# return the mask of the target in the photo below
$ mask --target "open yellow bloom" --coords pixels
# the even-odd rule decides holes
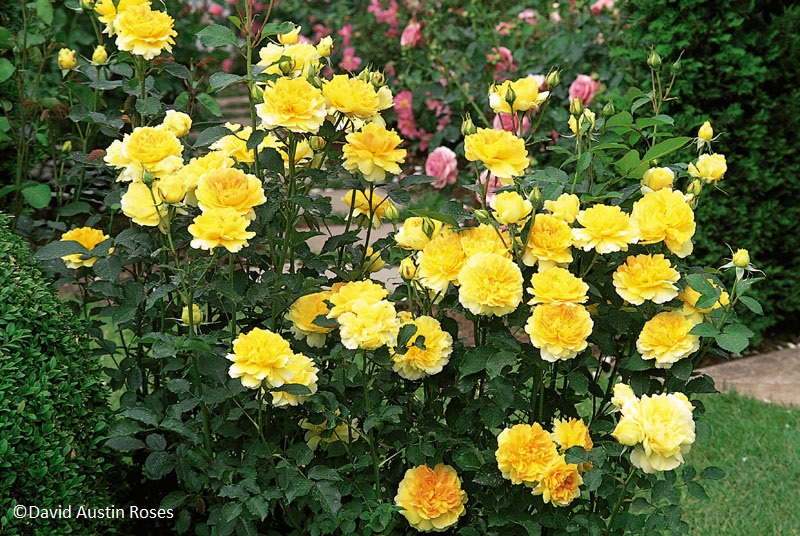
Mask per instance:
[[[104,160],[110,165],[123,170],[117,181],[141,181],[145,170],[157,178],[163,178],[176,172],[184,165],[182,155],[183,146],[176,136],[170,131],[153,127],[139,127],[124,136],[122,141],[116,140],[108,147]]]
[[[151,60],[160,54],[162,50],[172,51],[172,46],[177,33],[173,28],[174,20],[167,13],[160,11],[154,11],[146,4],[128,6],[126,10],[118,13],[113,22],[116,39],[116,44],[119,50],[127,51],[143,57],[147,60]]]
[[[358,131],[347,135],[345,144],[342,151],[344,156],[343,167],[350,171],[359,171],[368,182],[384,182],[387,173],[398,174],[402,171],[399,164],[405,162],[406,150],[397,147],[403,142],[394,130],[387,130],[383,125],[376,123],[368,123]]]
[[[193,223],[187,228],[193,238],[190,244],[193,249],[212,250],[220,245],[230,252],[234,253],[249,245],[247,241],[255,236],[255,232],[247,231],[248,221],[236,208],[227,207],[223,208],[211,208],[194,218]]]
[[[325,121],[327,113],[324,99],[320,90],[312,85],[304,78],[287,78],[283,77],[268,85],[263,92],[263,103],[256,105],[256,110],[264,128],[270,130],[280,128],[285,128],[293,132],[304,133],[316,133]]]
[[[661,312],[646,322],[637,340],[637,349],[645,360],[655,359],[655,368],[669,368],[678,360],[688,357],[699,349],[700,343],[699,336],[689,333],[696,324],[679,312]]]
[[[317,383],[319,370],[311,359],[301,353],[291,355],[286,365],[291,375],[291,381],[286,383],[303,385],[311,391],[308,395],[297,395],[284,391],[279,390],[271,392],[273,405],[278,406],[286,406],[284,405],[296,406],[306,401],[310,395],[316,393],[318,388]]]
[[[265,203],[266,199],[261,182],[255,175],[246,174],[238,168],[223,168],[206,172],[199,181],[195,193],[200,208],[204,211],[215,208],[231,208],[243,215],[249,215],[254,207]]]
[[[511,244],[511,240],[507,231],[502,231],[489,224],[479,224],[481,225],[464,230],[459,233],[462,248],[467,258],[482,253],[493,253],[511,259],[512,255],[510,250]]]
[[[120,201],[122,212],[138,225],[153,227],[158,226],[167,214],[167,208],[163,202],[157,187],[150,188],[144,182],[132,182],[123,196]]]
[[[98,20],[105,25],[103,32],[111,36],[115,35],[114,21],[119,15],[123,13],[129,8],[133,6],[143,5],[150,6],[150,0],[120,0],[115,4],[115,0],[99,0],[94,4],[94,9],[98,14]]]
[[[466,261],[466,256],[463,250],[459,234],[448,230],[431,239],[419,254],[417,276],[423,286],[440,293],[444,293],[451,282],[457,285],[459,274]]]
[[[191,117],[185,113],[174,110],[168,110],[160,127],[172,132],[177,138],[181,138],[187,135],[191,129],[192,123]]]
[[[527,266],[533,266],[538,263],[540,268],[552,266],[556,264],[569,263],[573,259],[571,249],[573,242],[573,231],[564,220],[552,215],[540,213],[535,215],[523,253],[522,261]]]
[[[349,282],[340,286],[332,291],[327,301],[332,304],[332,308],[328,314],[328,318],[337,318],[341,315],[347,312],[352,312],[353,305],[357,300],[364,299],[373,302],[377,302],[384,299],[388,294],[384,287],[369,280],[359,281]]]
[[[81,227],[65,232],[61,237],[60,241],[74,241],[79,243],[91,252],[98,244],[110,238],[109,235],[104,234],[102,230],[96,229],[89,227]],[[61,257],[66,264],[67,268],[73,269],[77,269],[81,267],[92,267],[98,258],[96,256],[85,258],[82,254],[78,253]]]
[[[670,261],[660,254],[650,255],[641,254],[636,256],[629,256],[624,264],[618,267],[613,276],[613,283],[618,294],[625,300],[636,305],[641,305],[646,299],[659,304],[667,302],[678,296],[678,289],[676,285],[681,275],[671,266]]]
[[[628,401],[637,399],[637,398],[633,390],[629,385],[622,383],[618,383],[614,385],[613,391],[613,395],[611,399],[611,403],[618,408],[622,408]]]
[[[590,451],[593,447],[593,442],[591,439],[588,428],[582,419],[568,418],[570,419],[555,419],[553,425],[553,431],[552,435],[554,440],[558,445],[562,453],[574,446],[578,446],[583,447],[586,451]]]
[[[432,469],[426,465],[418,466],[407,470],[395,496],[395,504],[401,508],[400,512],[416,530],[424,532],[434,531],[439,532],[446,530],[457,522],[459,517],[465,513],[465,505],[468,500],[467,493],[461,489],[461,482],[455,469],[448,465],[438,464]]]
[[[634,203],[631,216],[632,223],[638,228],[640,244],[650,244],[663,241],[669,250],[681,258],[688,256],[693,250],[692,238],[696,228],[693,211],[680,191],[664,188],[646,194],[639,200]]]
[[[584,303],[588,300],[587,295],[589,287],[585,282],[562,267],[552,267],[535,273],[531,277],[531,287],[527,290],[534,296],[528,303],[532,305],[544,303]]]
[[[498,467],[503,477],[510,480],[514,484],[526,483],[531,484],[539,482],[544,476],[547,469],[558,457],[557,449],[550,434],[543,429],[540,424],[534,423],[533,425],[519,424],[503,430],[497,437],[498,447],[495,453]]]
[[[647,188],[647,191],[657,191],[666,188],[672,188],[674,180],[674,173],[670,168],[664,167],[654,167],[645,171],[641,180],[642,186]]]
[[[542,359],[549,362],[572,359],[580,352],[587,348],[588,344],[587,339],[593,328],[593,322],[587,309],[580,304],[566,303],[546,303],[534,307],[525,327],[533,345],[540,350]]]
[[[699,157],[696,165],[690,163],[688,167],[687,172],[693,177],[702,179],[709,184],[716,185],[723,177],[727,169],[726,159],[724,155],[715,153],[713,154],[704,154]]]
[[[479,128],[476,133],[466,136],[464,144],[466,158],[470,161],[481,161],[491,173],[499,179],[503,185],[511,185],[513,177],[523,175],[529,164],[528,155],[524,141],[507,131]]]
[[[226,355],[227,359],[233,362],[229,368],[229,377],[234,378],[239,378],[244,386],[253,389],[260,388],[264,380],[269,388],[279,387],[286,383],[290,383],[294,376],[287,366],[294,355],[287,341],[278,334],[259,328],[254,328],[247,333],[240,334],[233,342],[233,352]]]
[[[399,353],[396,348],[390,352],[393,362],[393,370],[402,377],[409,380],[417,380],[427,376],[439,373],[448,362],[452,351],[453,340],[451,335],[443,330],[438,320],[428,316],[420,316],[412,319],[408,313],[401,313],[402,325],[413,324],[417,329],[416,333],[410,338],[403,349],[404,353]],[[414,344],[420,336],[422,338],[424,349]]]
[[[574,222],[580,210],[579,199],[576,194],[563,193],[555,200],[545,200],[542,207],[554,216],[565,221],[566,223],[571,224]]]
[[[306,339],[309,346],[318,348],[323,346],[326,338],[326,334],[332,331],[334,327],[326,327],[314,324],[314,320],[320,316],[326,317],[330,311],[325,301],[331,296],[331,291],[323,291],[302,296],[294,301],[285,315],[285,319],[292,323],[290,329],[296,339]]]
[[[572,230],[575,242],[575,246],[587,251],[594,249],[600,254],[604,254],[619,251],[626,251],[629,244],[638,242],[638,230],[628,215],[622,211],[620,207],[598,204],[579,212],[576,219],[583,228],[577,228]]]
[[[225,123],[224,127],[234,133],[222,137],[208,147],[213,151],[222,153],[227,157],[235,159],[238,163],[252,164],[254,161],[254,151],[247,148],[247,143],[253,131],[252,127],[233,123]],[[258,146],[258,152],[267,147],[277,148],[280,142],[274,135],[268,134]]]
[[[395,241],[400,248],[419,251],[423,249],[428,242],[439,234],[442,229],[442,222],[429,218],[418,217],[414,216],[405,219],[402,227],[395,235]]]
[[[294,77],[304,77],[309,74],[315,73],[320,67],[320,55],[315,46],[308,43],[299,43],[283,44],[269,43],[259,51],[260,61],[256,64],[266,68],[264,72],[271,74],[284,75]]]
[[[395,346],[400,325],[400,320],[397,315],[394,305],[386,300],[374,301],[364,298],[355,300],[351,305],[350,310],[336,317],[340,327],[340,335],[343,345],[347,348],[352,350],[357,349],[374,350],[383,346]]]
[[[493,216],[500,224],[507,225],[520,224],[525,222],[532,211],[532,203],[516,192],[500,192],[494,195],[490,204],[493,210]]]
[[[387,85],[383,91],[376,91],[373,85],[368,81],[346,75],[335,75],[332,79],[324,84],[322,88],[329,114],[339,113],[350,119],[358,119],[368,122],[377,116],[380,111],[393,106],[392,94]]]
[[[199,182],[207,173],[224,168],[232,168],[235,163],[233,159],[218,151],[211,151],[202,156],[191,158],[189,162],[167,178],[175,178],[180,179],[187,194],[191,194],[191,201],[187,198],[186,202],[194,206],[198,205],[194,194]]]
[[[489,104],[494,112],[508,114],[527,111],[533,107],[537,106],[539,96],[538,83],[534,77],[527,77],[512,81],[506,81],[499,85],[492,85],[489,92]]]
[[[459,302],[473,314],[502,316],[513,312],[522,301],[523,279],[520,269],[514,262],[503,256],[493,253],[478,253],[468,258],[459,273],[458,278],[460,284],[459,293]]]
[[[544,503],[550,503],[554,506],[567,506],[575,499],[580,496],[580,485],[582,485],[583,481],[576,464],[566,463],[565,458],[562,454],[555,459],[548,467],[538,485],[533,488],[532,493],[535,495],[542,495]]]

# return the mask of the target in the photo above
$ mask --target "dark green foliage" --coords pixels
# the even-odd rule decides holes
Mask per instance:
[[[89,355],[86,340],[71,312],[59,302],[54,290],[39,271],[24,243],[6,229],[10,219],[0,214],[0,363],[3,369],[0,378],[0,534],[73,534],[108,533],[107,527],[74,519],[46,519],[20,520],[13,518],[14,505],[36,506],[41,509],[72,505],[73,518],[79,505],[103,508],[112,505],[104,473],[107,468],[99,439],[105,431],[109,411],[106,402],[107,393],[99,378],[99,366]]]
[[[698,233],[695,238],[695,256],[701,264],[718,265],[721,258],[731,256],[727,246],[749,249],[753,261],[766,272],[769,282],[753,288],[752,295],[764,304],[765,316],[745,319],[747,324],[762,333],[794,330],[800,304],[794,289],[800,265],[796,230],[800,215],[800,160],[796,157],[800,111],[800,7],[793,1],[753,0],[743,2],[694,0],[677,3],[669,0],[630,0],[621,7],[627,18],[627,48],[614,51],[633,79],[639,81],[650,78],[643,61],[650,46],[654,45],[663,58],[665,73],[683,50],[680,72],[672,94],[679,99],[667,110],[674,118],[677,131],[693,135],[704,120],[710,120],[716,133],[722,133],[714,148],[727,156],[728,171],[720,186],[727,195],[716,195],[705,200],[697,210]]]

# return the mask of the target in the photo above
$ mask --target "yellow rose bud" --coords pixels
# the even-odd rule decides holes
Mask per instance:
[[[67,140],[62,144],[61,151],[65,153],[69,153],[72,149],[72,144],[70,140]]]
[[[400,263],[399,270],[401,276],[404,281],[409,281],[413,280],[416,275],[417,268],[412,257],[407,257],[402,259]]]
[[[316,46],[316,50],[318,54],[322,57],[328,57],[331,53],[333,46],[333,41],[330,35],[322,38]]]
[[[108,55],[106,50],[103,45],[98,45],[95,49],[92,56],[92,64],[96,65],[105,64],[108,59]]]
[[[647,63],[651,68],[656,70],[660,68],[662,64],[662,59],[658,53],[653,49],[651,49],[651,52],[647,59]]]
[[[574,116],[580,116],[583,111],[583,105],[580,99],[576,97],[571,100],[569,109],[570,113]]]
[[[462,123],[461,130],[461,134],[465,137],[476,133],[477,129],[471,119],[469,113],[467,113]]]
[[[77,68],[77,60],[76,51],[72,50],[68,48],[63,48],[59,50],[57,60],[60,69],[65,70],[71,70]]]
[[[364,262],[364,268],[372,272],[376,272],[380,270],[385,267],[385,262],[382,258],[379,251],[374,251],[372,247],[368,247],[366,251]]]
[[[554,88],[560,83],[560,70],[554,70],[549,73],[546,77],[546,81],[548,89],[552,90]]]
[[[733,256],[732,261],[735,266],[741,268],[747,267],[750,263],[749,253],[747,249],[737,249]]]
[[[713,138],[714,132],[709,121],[705,121],[698,131],[697,137],[701,140],[708,142]]]
[[[319,151],[323,149],[326,145],[326,141],[323,137],[317,136],[311,136],[308,140],[309,145],[313,151]]]
[[[384,217],[390,221],[394,222],[398,221],[400,215],[398,210],[396,206],[391,201],[387,199],[385,202]]]
[[[664,167],[658,167],[654,168],[651,168],[644,172],[641,182],[642,185],[647,187],[654,191],[664,188],[671,188],[673,185],[674,177],[674,173],[671,169]]]
[[[292,31],[283,34],[279,34],[277,37],[279,42],[284,45],[290,45],[298,43],[299,34],[301,27],[295,27]]]
[[[204,316],[201,308],[194,302],[192,305],[192,313],[191,324],[196,325],[202,323]],[[189,325],[190,323],[190,319],[189,310],[188,306],[184,306],[182,310],[181,319],[183,323]]]
[[[613,395],[610,402],[616,407],[620,408],[628,401],[636,398],[634,391],[628,384],[618,383],[613,387]]]
[[[516,192],[500,192],[493,197],[491,205],[493,210],[493,215],[498,222],[504,225],[512,225],[525,221],[530,214],[533,208],[531,202]]]
[[[162,123],[161,127],[169,131],[178,138],[181,138],[187,135],[191,129],[192,123],[190,116],[182,112],[172,110],[168,110]]]
[[[163,179],[156,182],[155,185],[164,202],[171,204],[180,203],[185,197],[187,190],[183,181],[178,175],[170,175]]]

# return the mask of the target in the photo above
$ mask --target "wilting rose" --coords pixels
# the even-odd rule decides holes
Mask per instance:
[[[428,155],[425,166],[426,175],[437,177],[438,180],[430,184],[434,187],[440,189],[448,185],[456,182],[458,173],[457,164],[457,158],[455,152],[445,146],[440,146],[435,149]]]

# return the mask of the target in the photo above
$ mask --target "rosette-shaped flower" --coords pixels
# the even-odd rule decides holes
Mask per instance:
[[[286,367],[289,371],[291,375],[291,381],[287,383],[303,385],[309,389],[310,393],[306,395],[298,395],[283,391],[277,390],[271,392],[273,405],[278,406],[286,406],[284,405],[296,406],[306,401],[310,395],[317,392],[318,369],[313,362],[314,361],[301,353],[296,354],[292,354],[287,362]]]
[[[542,478],[532,490],[533,495],[542,495],[544,503],[550,503],[554,506],[567,506],[576,498],[580,496],[580,485],[582,485],[583,481],[576,464],[566,463],[565,458],[562,454],[555,459],[547,468]]]
[[[233,352],[228,354],[226,358],[233,362],[229,369],[229,376],[234,379],[239,378],[244,386],[253,389],[261,388],[263,381],[270,388],[275,388],[292,382],[293,375],[288,366],[290,361],[294,356],[288,342],[279,335],[268,330],[258,328],[254,328],[247,333],[240,334],[233,342]]]
[[[664,188],[659,190],[647,193],[642,198],[634,203],[631,216],[631,221],[638,230],[640,244],[650,244],[663,241],[669,250],[679,257],[683,258],[690,254],[693,249],[692,239],[696,228],[693,211],[680,191]]]
[[[233,123],[225,123],[225,128],[234,133],[222,137],[208,147],[213,151],[222,153],[227,157],[235,159],[238,163],[252,164],[254,161],[254,151],[247,148],[247,143],[253,131],[252,127]],[[259,151],[269,147],[276,148],[280,145],[280,141],[274,135],[268,134],[258,146]]]
[[[670,393],[629,399],[621,408],[621,417],[612,435],[623,445],[634,446],[631,456],[631,462],[646,473],[654,473],[658,471],[668,471],[676,468],[684,462],[684,455],[688,453],[695,439],[695,425],[692,414],[693,407],[683,393]]]
[[[377,302],[384,299],[388,294],[384,287],[369,280],[346,283],[333,290],[327,299],[333,306],[328,314],[328,318],[338,318],[342,313],[351,312],[354,302],[360,299],[365,299],[372,302]]]
[[[257,65],[265,68],[264,73],[298,77],[314,73],[319,69],[321,56],[317,48],[309,43],[282,44],[270,43],[259,51],[259,59]]]
[[[618,408],[622,408],[629,400],[635,400],[637,398],[633,390],[629,385],[622,383],[618,383],[614,385],[611,401],[612,405]]]
[[[533,484],[542,480],[547,469],[558,457],[557,449],[550,434],[542,428],[540,424],[535,423],[532,425],[518,424],[503,430],[497,437],[498,447],[495,453],[498,467],[503,477],[510,480],[514,484]]]
[[[666,188],[672,188],[674,180],[674,173],[670,168],[664,167],[654,167],[645,171],[641,180],[642,186],[646,188],[645,192],[656,191]]]
[[[428,242],[439,234],[442,229],[442,222],[433,219],[413,216],[405,219],[402,227],[395,235],[395,240],[398,246],[404,249],[414,250],[418,251],[423,249]]]
[[[120,0],[115,4],[115,0],[98,0],[94,5],[94,9],[98,16],[98,21],[105,25],[103,32],[111,36],[115,35],[114,20],[132,6],[144,5],[149,6],[151,0]]]
[[[493,253],[480,253],[469,257],[460,271],[458,277],[460,285],[459,292],[459,302],[473,314],[502,316],[514,311],[522,300],[523,280],[521,271],[515,263],[506,257]]]
[[[191,117],[185,113],[174,110],[168,110],[162,123],[158,128],[166,129],[178,138],[181,138],[187,135],[191,129],[192,123]]]
[[[572,359],[588,346],[587,337],[591,334],[593,327],[593,322],[587,309],[580,304],[566,303],[546,303],[534,307],[525,327],[525,331],[530,336],[532,344],[539,349],[542,359],[549,362]]]
[[[476,133],[466,136],[464,144],[466,158],[470,161],[481,161],[491,173],[499,179],[503,185],[510,185],[513,181],[513,177],[520,176],[524,173],[529,164],[528,155],[524,140],[504,130],[499,130],[479,128]]]
[[[661,312],[646,322],[637,340],[637,349],[645,360],[655,359],[655,368],[670,368],[676,362],[691,355],[699,349],[700,341],[698,336],[689,333],[696,324],[679,312]]]
[[[394,103],[390,88],[386,85],[376,91],[373,85],[368,81],[346,75],[334,75],[332,79],[323,85],[322,92],[325,99],[329,115],[338,113],[352,120],[372,121],[382,110],[392,107]]]
[[[110,238],[109,235],[104,234],[102,230],[96,229],[89,227],[81,227],[65,232],[61,237],[60,241],[74,241],[79,243],[91,252],[98,244]],[[66,264],[67,268],[73,269],[77,269],[81,267],[92,267],[98,258],[96,256],[85,258],[82,254],[78,253],[61,257]]]
[[[401,508],[400,512],[416,530],[424,532],[434,531],[439,532],[446,530],[457,522],[459,517],[465,513],[465,505],[468,500],[466,492],[462,490],[460,478],[455,470],[449,465],[438,464],[432,469],[426,465],[415,467],[406,471],[403,479],[400,483],[395,498],[395,504]]]
[[[727,291],[721,290],[719,298],[711,307],[703,308],[697,308],[697,302],[701,297],[701,293],[692,288],[688,284],[683,291],[678,293],[678,297],[683,303],[683,314],[695,323],[702,323],[705,315],[709,314],[712,310],[728,306],[730,302],[730,296]],[[709,279],[710,284],[716,288],[716,283]]]
[[[394,130],[388,130],[382,125],[378,123],[368,123],[358,131],[347,135],[345,144],[342,151],[344,156],[343,167],[350,171],[359,171],[368,182],[384,182],[387,173],[398,174],[402,171],[399,164],[405,162],[406,150],[397,147],[403,142]]]
[[[624,213],[618,206],[614,206],[598,204],[579,212],[576,220],[583,228],[576,228],[572,230],[575,246],[587,251],[594,249],[600,254],[604,254],[619,251],[626,251],[629,244],[638,242],[638,231],[628,214]]]
[[[167,214],[167,208],[161,198],[158,188],[154,187],[152,189],[142,182],[132,182],[125,193],[120,200],[121,210],[127,216],[135,223],[139,225],[153,227],[158,226]]]
[[[543,204],[544,209],[554,216],[565,221],[566,223],[571,224],[575,221],[580,210],[579,197],[573,194],[563,193],[555,200],[546,200]]]
[[[234,253],[249,245],[248,240],[254,237],[256,233],[246,229],[250,222],[238,210],[229,207],[223,208],[211,208],[194,218],[193,223],[187,228],[193,238],[190,243],[192,248],[207,250],[212,250],[220,245],[230,252]]]
[[[693,177],[702,179],[709,184],[716,185],[724,176],[727,169],[727,165],[725,155],[715,153],[713,154],[704,154],[699,157],[696,165],[690,163],[688,167],[687,172]]]
[[[160,54],[162,50],[172,51],[172,46],[177,33],[173,28],[174,20],[165,12],[152,10],[148,4],[130,6],[124,11],[118,13],[113,22],[116,39],[116,44],[119,50],[127,51],[143,57],[147,60],[151,60]]]
[[[589,287],[585,282],[564,268],[558,267],[553,267],[537,272],[531,276],[531,286],[528,290],[534,297],[527,303],[534,305],[545,303],[585,303],[587,299],[587,294]]]
[[[593,447],[593,442],[590,436],[588,428],[582,419],[568,418],[570,419],[555,419],[553,425],[553,439],[558,445],[561,453],[574,446],[578,446],[583,447],[586,451],[590,451]]]
[[[327,114],[324,98],[321,91],[310,83],[304,78],[290,78],[282,77],[267,86],[263,92],[263,103],[256,105],[256,110],[264,128],[270,130],[280,128],[284,128],[296,133],[312,133],[316,134],[324,122]]]
[[[462,248],[467,258],[482,253],[493,253],[510,259],[512,256],[510,249],[511,245],[511,240],[507,231],[501,231],[492,225],[486,224],[481,224],[476,227],[469,228],[464,230],[459,233]]]
[[[494,217],[500,224],[507,225],[520,224],[525,222],[532,211],[532,203],[516,192],[499,192],[493,198],[491,202]]]
[[[209,172],[225,168],[232,168],[235,163],[233,159],[218,151],[211,151],[202,156],[192,158],[188,163],[169,176],[168,179],[177,178],[182,182],[187,196],[186,202],[193,206],[197,206],[197,200],[195,195],[195,191],[200,180]]]
[[[625,300],[635,305],[641,305],[646,299],[659,304],[667,302],[678,296],[678,288],[676,284],[681,276],[671,265],[670,261],[661,254],[649,255],[641,254],[636,256],[629,256],[623,265],[619,266],[613,275],[613,283],[618,294]]]
[[[125,135],[122,141],[116,140],[108,148],[104,159],[106,163],[114,167],[123,169],[123,173],[118,177],[117,181],[141,181],[145,170],[157,178],[162,178],[174,173],[183,166],[182,152],[183,148],[176,136],[170,131],[153,127],[140,127]]]
[[[556,264],[569,263],[573,259],[571,249],[573,242],[573,231],[565,221],[552,215],[540,213],[535,215],[523,253],[522,262],[528,266],[533,266],[538,263],[540,268],[552,266]]]
[[[402,377],[409,380],[417,380],[427,376],[439,373],[448,362],[452,351],[453,340],[451,335],[443,330],[438,320],[428,316],[420,316],[413,318],[407,313],[401,313],[402,325],[415,325],[417,332],[409,339],[404,348],[392,349],[393,370]],[[416,344],[420,336],[423,343],[420,347]]]
[[[513,81],[506,81],[499,85],[492,85],[489,92],[489,104],[494,112],[508,114],[527,111],[533,107],[537,106],[537,102],[539,97],[539,84],[535,77],[530,76]]]
[[[242,215],[247,215],[249,219],[254,219],[252,212],[253,208],[266,202],[264,191],[260,180],[253,175],[247,174],[237,168],[222,168],[205,173],[199,181],[195,193],[200,208],[204,211],[216,208],[230,208]]]
[[[400,325],[400,320],[393,304],[387,300],[374,301],[362,298],[354,301],[351,305],[350,310],[338,316],[337,320],[340,326],[340,335],[343,345],[347,348],[352,350],[357,349],[374,350],[383,346],[395,346]]]
[[[459,234],[451,231],[446,230],[428,242],[419,254],[417,276],[423,286],[440,293],[444,293],[451,282],[457,285],[459,274],[466,260]]]
[[[323,291],[302,296],[293,302],[284,317],[291,323],[290,329],[295,338],[301,340],[305,338],[308,346],[320,348],[324,345],[327,333],[331,332],[334,328],[315,324],[314,320],[320,316],[326,317],[330,311],[326,301],[331,296],[331,291]]]

